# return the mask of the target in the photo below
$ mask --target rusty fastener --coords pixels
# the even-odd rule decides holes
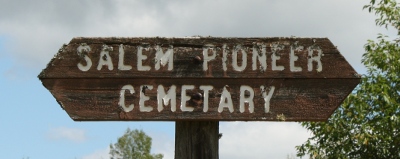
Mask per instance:
[[[193,105],[197,106],[201,105],[203,101],[203,97],[201,93],[195,93],[191,95],[191,97],[190,101]]]
[[[191,99],[196,100],[201,100],[202,98],[202,94],[200,93],[194,93],[193,95],[192,93]]]

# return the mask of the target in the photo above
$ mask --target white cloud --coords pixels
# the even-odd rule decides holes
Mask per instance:
[[[93,153],[83,156],[81,159],[109,159],[110,157],[109,153],[110,149],[108,146],[107,148],[94,151]]]
[[[277,159],[285,158],[289,155],[296,154],[295,146],[302,144],[311,135],[297,123],[287,122],[229,122],[227,123],[220,123],[220,131],[223,135],[219,142],[220,142],[219,149],[220,159],[241,159],[245,158],[258,159],[272,158]]]
[[[67,140],[78,143],[83,142],[87,140],[87,138],[85,130],[80,129],[76,128],[60,127],[56,127],[58,128],[52,128],[48,131],[47,136],[49,139],[54,140]]]
[[[9,54],[16,58],[17,63],[31,68],[42,69],[56,52],[60,46],[76,36],[190,36],[194,35],[213,36],[256,36],[260,37],[271,36],[329,37],[354,67],[359,70],[363,68],[359,62],[364,51],[363,47],[367,39],[375,38],[376,34],[379,30],[374,25],[375,16],[361,9],[366,2],[341,0],[333,1],[313,1],[309,0],[297,1],[240,1],[230,0],[212,1],[208,0],[202,1],[117,1],[113,2],[103,1],[96,3],[89,1],[59,1],[55,2],[41,1],[29,2],[6,1],[0,2],[0,6],[5,6],[0,15],[8,15],[0,17],[0,34],[4,34],[12,40],[13,45],[8,45]],[[22,2],[26,7],[19,7]]]
[[[161,132],[149,132],[148,134],[152,139],[152,146],[151,153],[154,154],[158,154],[160,153],[164,155],[164,159],[174,159],[174,148],[175,148],[174,144],[174,140],[173,136],[169,136],[165,133]],[[109,153],[110,149],[109,147],[106,148],[97,150],[89,154],[83,156],[82,159],[109,159],[110,157]]]
[[[151,152],[154,154],[156,154],[160,153],[164,155],[164,158],[162,159],[174,159],[174,152],[175,146],[174,137],[168,136],[167,134],[150,132],[149,135],[152,139],[152,148]]]

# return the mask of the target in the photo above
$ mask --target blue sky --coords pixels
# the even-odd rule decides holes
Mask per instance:
[[[0,69],[2,76],[0,80],[2,88],[1,94],[3,111],[1,111],[0,119],[2,129],[0,137],[2,153],[0,158],[21,158],[25,157],[36,158],[80,158],[90,152],[106,148],[110,143],[115,142],[117,137],[121,136],[127,127],[142,129],[149,134],[162,136],[166,136],[170,138],[174,138],[174,122],[74,122],[69,117],[59,106],[50,93],[42,86],[40,81],[36,77],[37,70],[30,70],[25,73],[30,76],[24,78],[20,78],[10,75],[10,70],[16,62],[6,54],[6,58],[2,56]],[[5,47],[1,47],[0,52],[6,51]],[[4,44],[6,40],[2,39],[0,44]]]
[[[0,137],[2,153],[0,158],[37,158],[41,159],[62,158],[81,158],[93,152],[100,150],[103,154],[103,149],[107,148],[110,143],[116,142],[117,137],[121,136],[128,127],[132,129],[142,129],[149,135],[174,139],[174,122],[76,122],[72,121],[65,111],[62,110],[53,97],[42,85],[37,76],[40,72],[39,68],[20,65],[16,58],[12,54],[9,48],[5,46],[11,42],[13,37],[8,37],[2,36],[0,39],[0,64],[0,70],[1,76],[0,81],[2,90],[0,95],[2,100],[1,105],[3,111],[0,112],[0,126],[2,129]]]
[[[74,122],[60,107],[50,93],[42,85],[37,76],[63,44],[77,36],[94,36],[98,37],[121,36],[127,37],[154,36],[179,37],[197,35],[207,36],[262,37],[287,36],[310,37],[328,37],[356,70],[363,74],[365,70],[360,63],[364,43],[369,39],[374,39],[379,32],[391,35],[396,33],[376,27],[374,22],[375,16],[361,9],[367,1],[350,1],[346,0],[324,1],[314,1],[310,0],[294,1],[283,0],[275,1],[229,1],[225,0],[213,1],[101,1],[95,2],[86,0],[80,1],[28,1],[0,0],[0,98],[1,102],[0,121],[0,158],[18,159],[26,157],[33,159],[88,159],[107,158],[109,144],[114,142],[128,127],[132,129],[142,129],[153,138],[153,152],[164,154],[166,159],[173,158],[174,144],[174,122]],[[220,142],[220,159],[231,159],[248,157],[253,158],[286,158],[286,155],[295,153],[294,146],[306,141],[310,134],[296,123],[256,122],[222,122],[219,129],[224,135]]]

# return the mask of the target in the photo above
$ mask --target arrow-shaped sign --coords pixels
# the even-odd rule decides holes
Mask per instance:
[[[166,38],[74,38],[68,45],[64,45],[41,73],[39,77],[43,84],[53,95],[61,106],[74,121],[104,121],[135,120],[158,121],[198,120],[233,121],[325,121],[341,103],[360,81],[359,75],[348,63],[333,44],[326,38],[217,38],[213,37]]]

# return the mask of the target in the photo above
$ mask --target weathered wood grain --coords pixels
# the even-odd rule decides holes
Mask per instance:
[[[42,79],[43,83],[63,106],[72,119],[79,121],[94,120],[149,120],[160,121],[167,120],[171,121],[178,120],[210,120],[233,121],[237,120],[246,121],[279,121],[278,115],[284,115],[286,121],[325,121],[330,115],[359,82],[359,79],[265,79],[261,80],[257,79],[209,79],[205,80],[191,79],[56,79]],[[197,105],[188,101],[186,105],[194,107],[194,112],[184,112],[180,110],[181,100],[181,85],[194,85],[195,89],[186,91],[186,95],[190,96],[196,93],[205,93],[199,89],[199,85],[213,85],[214,89],[209,92],[209,107],[208,112],[203,112],[203,107],[204,103]],[[176,85],[177,89],[176,98],[176,112],[171,112],[171,105],[166,106],[160,113],[157,109],[157,86],[162,84],[166,89],[172,85]],[[254,112],[250,114],[246,104],[245,112],[241,113],[239,110],[240,85],[247,85],[253,88],[255,93],[254,100],[255,105]],[[127,84],[131,84],[134,88],[135,92],[133,95],[127,94],[126,102],[135,104],[135,106],[132,112],[124,112],[118,104],[120,97],[120,89]],[[225,108],[223,112],[219,113],[218,110],[222,90],[224,86],[228,86],[231,94],[234,108],[234,113]],[[140,112],[139,107],[140,89],[139,85],[153,85],[153,90],[146,90],[146,96],[151,97],[145,104],[152,107],[154,111],[148,112]],[[270,112],[265,114],[264,101],[261,95],[261,91],[260,86],[275,86],[275,91],[271,99],[270,108]]]
[[[74,38],[68,45],[64,46],[53,60],[48,65],[57,67],[48,67],[40,74],[39,78],[136,78],[140,77],[153,78],[260,78],[356,78],[356,73],[332,43],[326,38],[221,38],[180,39],[176,38],[114,38]],[[173,46],[174,52],[174,69],[168,72],[167,67],[161,67],[160,70],[155,70],[154,65],[155,51],[151,49],[142,53],[147,55],[147,59],[143,61],[143,65],[152,67],[150,71],[139,71],[137,68],[137,46],[147,46],[153,49],[156,45],[160,45],[164,51],[171,46]],[[237,45],[242,45],[247,51],[247,66],[245,70],[241,71],[235,71],[232,67],[232,49]],[[193,61],[196,56],[202,57],[203,46],[207,44],[213,44],[217,50],[217,55],[215,59],[209,62],[209,69],[207,72],[203,71],[203,65]],[[321,60],[324,69],[320,72],[316,71],[314,62],[312,71],[308,71],[307,63],[309,58],[307,48],[312,46],[321,47],[323,54]],[[257,70],[252,70],[252,60],[253,46],[256,44],[263,44],[266,46],[267,66],[264,70],[259,69],[261,64],[257,63]],[[110,52],[110,57],[112,58],[114,69],[110,71],[104,65],[100,71],[96,69],[103,44],[113,48]],[[86,64],[83,58],[77,53],[77,49],[81,44],[85,44],[91,47],[91,51],[86,54],[93,60],[93,66],[86,72],[80,71],[77,66],[78,63]],[[299,46],[304,46],[303,50],[294,52],[299,59],[294,64],[303,70],[299,72],[290,72],[289,55],[290,47],[296,43]],[[283,46],[283,50],[277,52],[281,59],[277,61],[277,65],[286,68],[282,71],[272,71],[271,57],[273,53],[271,49],[271,44],[279,44]],[[124,64],[132,66],[132,70],[118,70],[119,48],[119,44],[124,44],[125,55],[124,60]],[[227,71],[223,71],[222,56],[222,48],[225,44],[229,49],[227,53]],[[238,61],[241,62],[239,57]]]
[[[74,38],[68,45],[64,45],[44,70],[38,75],[43,84],[52,94],[60,105],[74,121],[192,121],[196,120],[209,121],[325,121],[360,81],[358,74],[347,62],[332,43],[326,38],[224,38],[207,37],[203,38]],[[171,105],[164,106],[162,111],[158,111],[157,94],[158,85],[164,86],[166,92],[172,85],[176,86],[176,111],[171,111]],[[181,109],[182,95],[193,96],[199,93],[204,95],[204,91],[198,87],[206,85],[214,88],[209,91],[208,108],[204,113],[204,97],[199,100],[190,100],[184,103],[189,107],[193,107],[193,111],[185,111]],[[169,49],[173,49],[173,69],[169,71],[168,66],[161,66],[159,70],[155,69],[156,47],[160,47],[164,53]],[[249,86],[254,92],[254,113],[250,111],[246,102],[244,111],[240,111],[240,86]],[[126,85],[131,85],[136,93],[131,94],[125,90],[125,103],[134,105],[133,111],[125,112],[119,104],[121,96],[121,88]],[[256,60],[256,69],[253,70],[253,53],[259,48],[264,46],[267,68],[260,68],[261,64]],[[221,94],[225,87],[230,94],[233,104],[233,112],[226,107],[220,112]],[[241,46],[237,59],[239,67],[243,65],[244,51],[247,56],[247,66],[241,71],[237,71],[233,66],[233,49],[237,46]],[[273,86],[275,90],[270,100],[269,111],[266,112],[261,86],[268,88]],[[319,53],[314,50],[309,56],[308,48],[316,48],[323,52],[321,56],[322,70],[317,70],[318,65],[315,61],[308,65],[308,60]],[[209,61],[206,70],[204,70],[204,49],[210,46],[215,50],[216,55],[214,59]],[[145,71],[138,69],[138,47],[149,47],[141,52],[148,58],[141,60],[143,66],[149,66],[151,70]],[[149,112],[144,112],[139,109],[140,91],[144,91],[144,96],[150,98],[143,103],[153,109]],[[294,51],[296,58],[294,65],[303,70],[297,72],[290,69],[291,47],[301,48]],[[127,70],[119,70],[120,48],[122,43],[124,52],[123,64],[133,68]],[[92,66],[87,70],[83,71],[78,68],[78,64],[87,65],[85,55],[92,60]],[[273,55],[281,56],[279,60],[275,60],[277,66],[283,66],[284,70],[273,70]],[[111,60],[113,69],[109,70],[107,65],[101,65],[97,68],[100,60]],[[185,94],[181,89],[183,85],[193,85],[195,89],[187,90]],[[84,53],[77,50],[81,46],[89,46],[90,50]],[[140,90],[141,85],[151,85],[153,89]],[[110,56],[101,56],[105,45]],[[278,51],[274,50],[276,45],[280,45],[282,49]],[[227,59],[224,63],[224,55]]]
[[[219,157],[218,145],[219,145],[219,121],[177,121],[175,125],[175,159],[218,159]]]

